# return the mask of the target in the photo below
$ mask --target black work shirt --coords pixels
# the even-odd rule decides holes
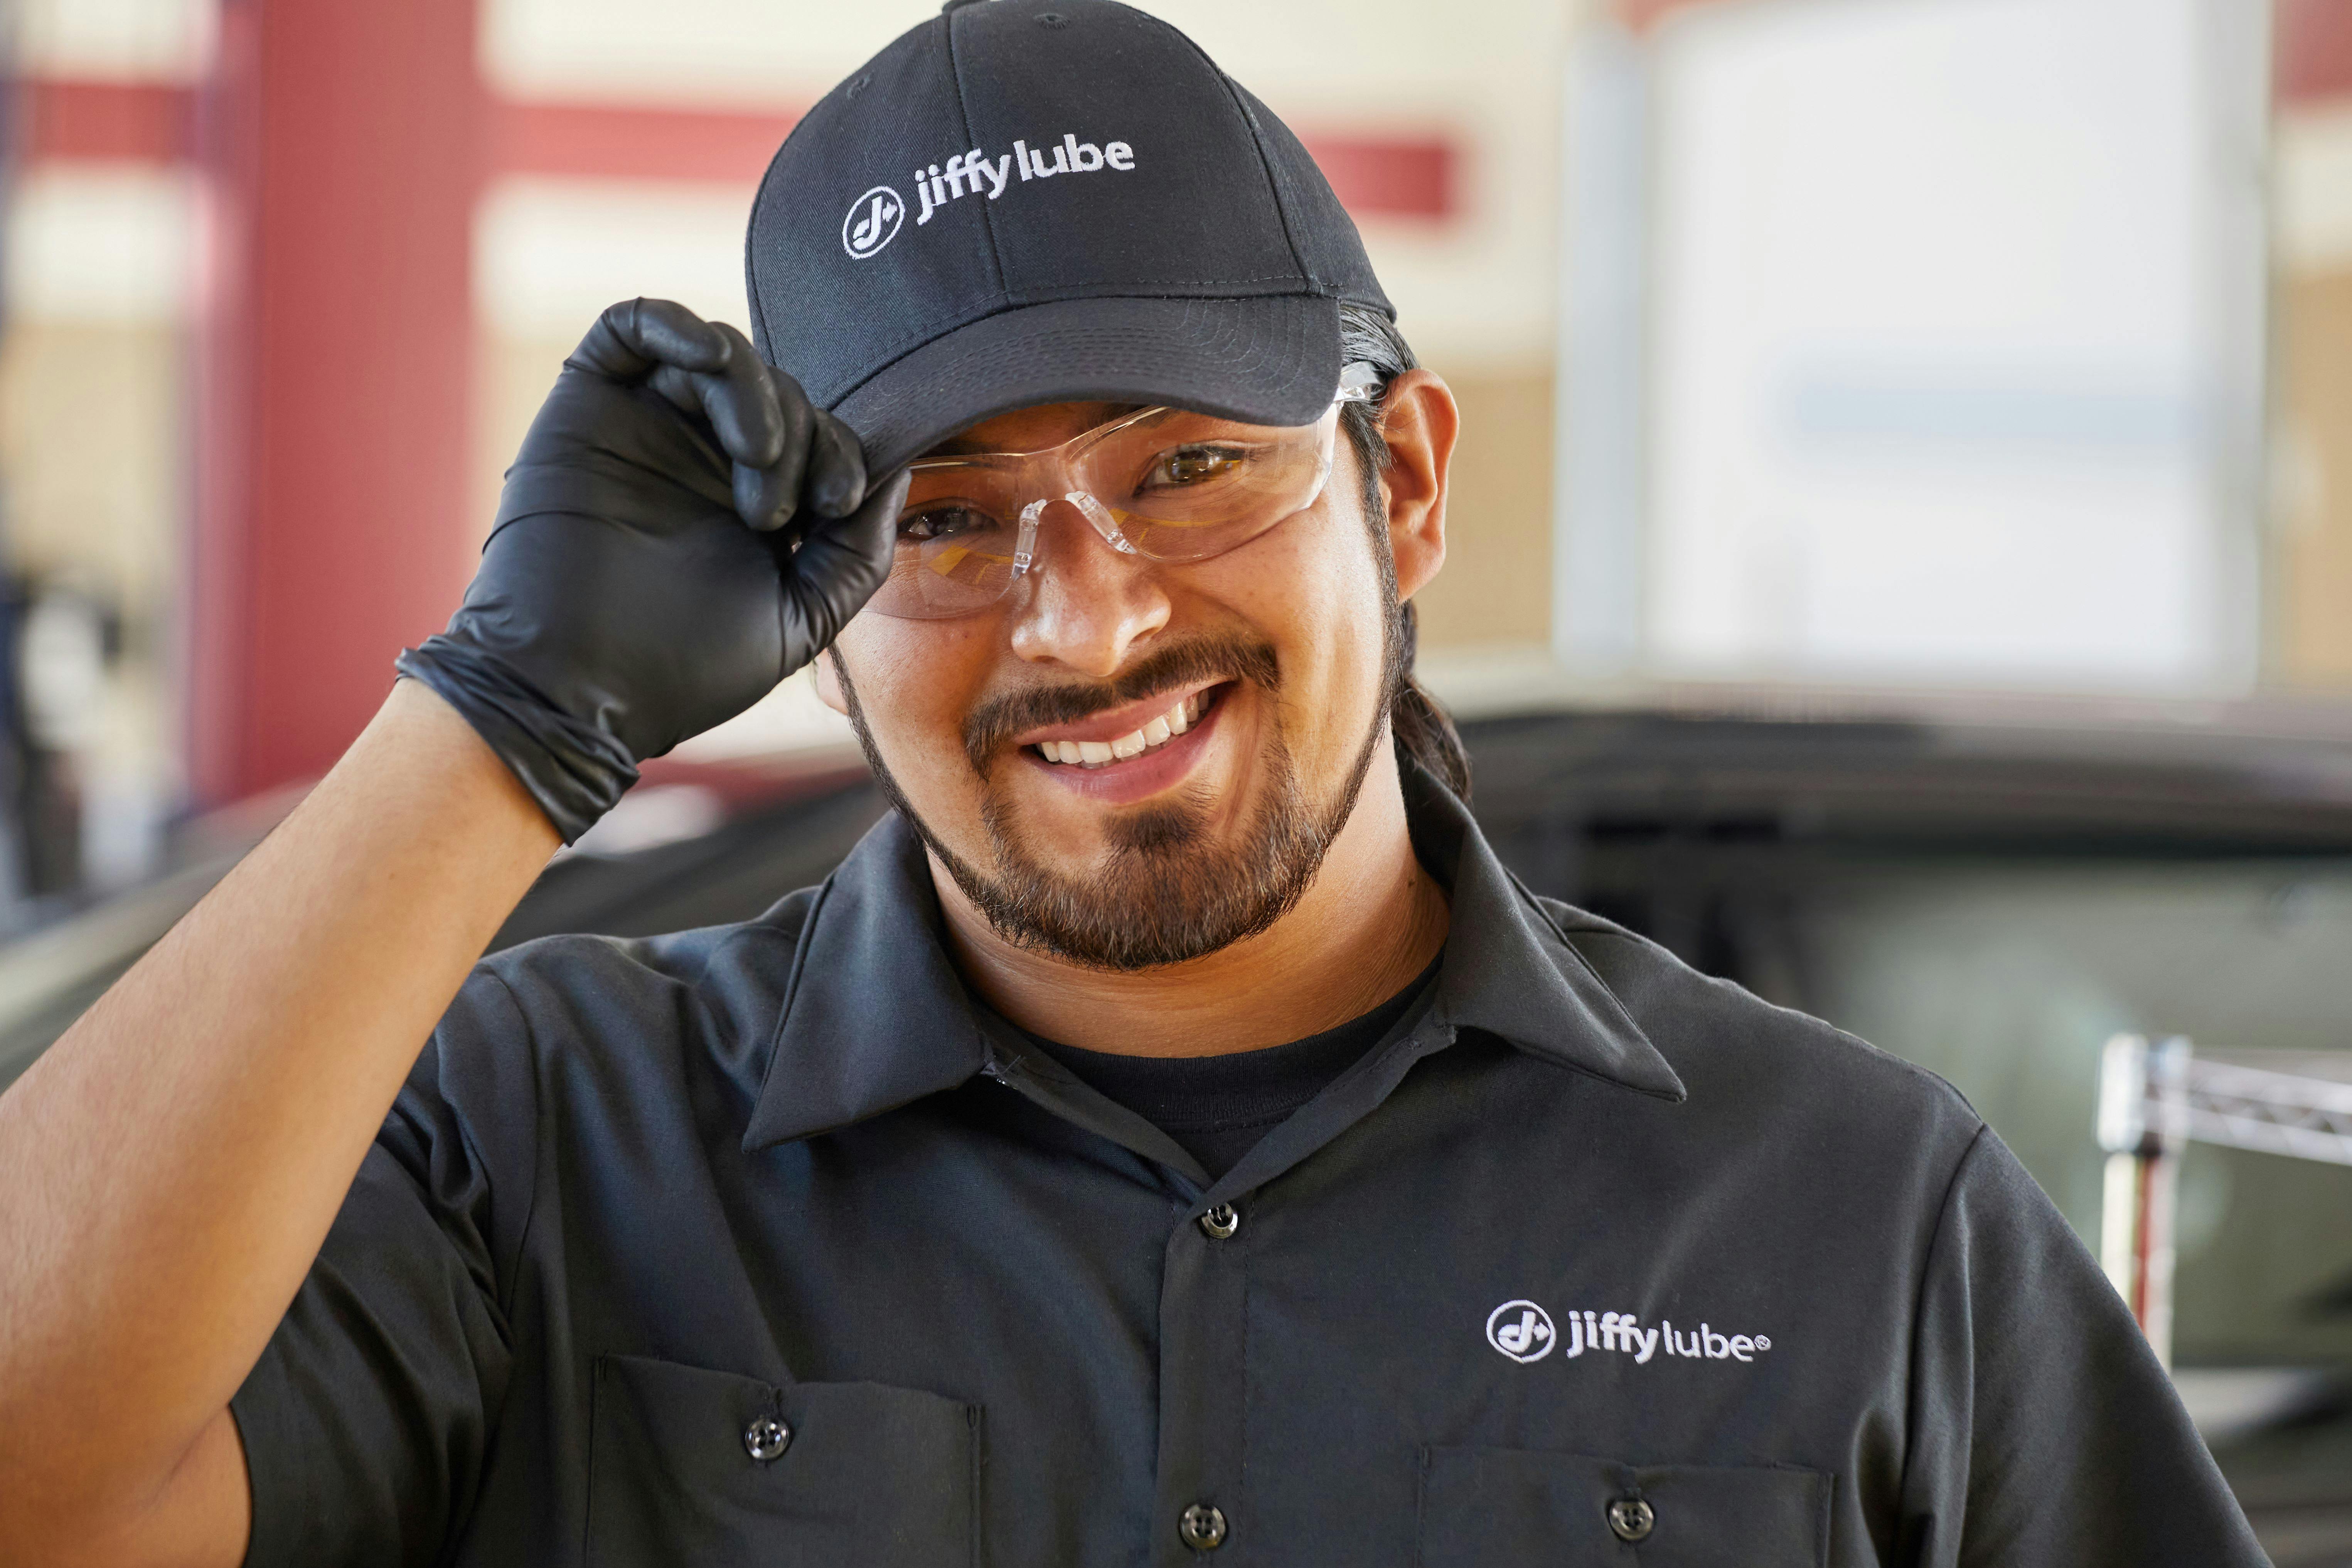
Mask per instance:
[[[1384,1003],[1339,1026],[1287,1044],[1207,1057],[1158,1058],[1122,1055],[1074,1047],[1021,1030],[1022,1037],[1111,1100],[1134,1110],[1174,1139],[1213,1179],[1222,1177],[1266,1131],[1288,1118],[1389,1035],[1407,1023],[1436,976],[1434,963]]]
[[[888,817],[829,879],[749,923],[649,941],[552,938],[486,961],[427,1045],[286,1320],[233,1404],[253,1475],[253,1564],[858,1564],[1387,1565],[1739,1564],[2254,1565],[2263,1560],[2158,1366],[2091,1258],[2014,1160],[1954,1091],[1927,1073],[1684,966],[1650,942],[1520,889],[1453,800],[1421,774],[1406,784],[1417,852],[1452,894],[1452,931],[1429,1005],[1212,1181],[1171,1138],[971,1010],[940,943],[940,911],[915,836]]]

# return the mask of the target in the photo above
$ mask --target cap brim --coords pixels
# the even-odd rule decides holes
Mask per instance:
[[[1122,297],[1063,300],[1004,310],[951,331],[889,364],[841,398],[831,410],[861,437],[870,472],[887,473],[971,425],[1023,407],[1063,402],[1102,401],[1181,406],[1253,424],[1292,427],[1318,420],[1333,399],[1339,368],[1339,302],[1327,297],[1286,295],[1231,300],[1197,300]]]

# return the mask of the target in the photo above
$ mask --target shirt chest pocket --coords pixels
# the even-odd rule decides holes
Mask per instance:
[[[1477,1447],[1431,1447],[1422,1454],[1418,1568],[1817,1568],[1825,1562],[1830,1479],[1820,1471],[1774,1467],[1633,1466],[1590,1455]]]
[[[872,1384],[802,1384],[780,1388],[756,1379],[643,1358],[611,1356],[595,1363],[586,1560],[590,1568],[687,1568],[706,1563],[732,1568],[970,1568],[975,1554],[980,1408],[926,1392]]]

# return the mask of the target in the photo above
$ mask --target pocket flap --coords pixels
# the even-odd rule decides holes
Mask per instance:
[[[1830,1488],[1827,1474],[1791,1467],[1636,1466],[1596,1456],[1534,1450],[1448,1447],[1423,1450],[1419,1561],[1423,1568],[1520,1568],[1539,1563],[1563,1568],[1640,1563],[1644,1568],[1814,1568],[1824,1561]]]
[[[607,1356],[595,1363],[587,1560],[595,1568],[709,1562],[741,1568],[756,1565],[861,1564],[970,1568],[976,1520],[979,1407],[921,1391],[872,1384],[803,1384],[780,1387],[749,1377],[638,1357]]]

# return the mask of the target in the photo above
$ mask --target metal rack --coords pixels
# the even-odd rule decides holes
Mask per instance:
[[[2175,1036],[2152,1043],[2142,1036],[2118,1035],[2106,1042],[2101,1066],[2097,1131],[2106,1158],[2101,1234],[2101,1261],[2163,1361],[2170,1364],[2175,1215],[2179,1156],[2189,1142],[2202,1142],[2352,1166],[2352,1081],[2236,1061],[2197,1058],[2188,1038]],[[2341,1068],[2343,1058],[2311,1054],[2302,1060]]]

